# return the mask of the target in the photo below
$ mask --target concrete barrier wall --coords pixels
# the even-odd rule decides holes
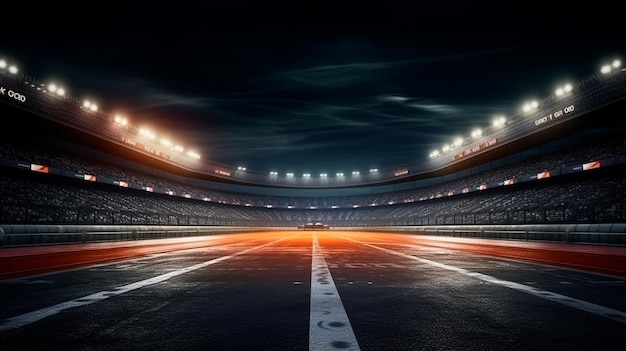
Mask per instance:
[[[136,240],[199,236],[218,234],[278,230],[294,230],[298,228],[290,227],[249,227],[227,226],[160,226],[138,225],[132,226],[96,225],[27,225],[13,224],[11,225],[0,225],[0,247],[44,245],[87,242]],[[522,225],[459,225],[437,226],[402,226],[338,227],[330,229],[341,230],[370,231],[444,236],[510,240],[543,241],[606,245],[626,245],[626,223],[604,223],[600,224],[544,224]]]
[[[129,226],[99,225],[26,225],[13,224],[9,225],[0,225],[0,247],[28,246],[109,241],[125,241],[200,236],[230,233],[239,233],[255,231],[274,230],[274,228],[220,226],[149,226],[145,225]]]
[[[332,228],[342,230],[355,230],[430,235],[492,239],[558,242],[588,244],[626,246],[626,223],[602,223],[600,224],[543,224],[521,225],[459,225],[437,226],[385,226]]]

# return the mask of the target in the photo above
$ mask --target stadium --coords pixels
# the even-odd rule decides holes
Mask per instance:
[[[601,272],[621,283],[626,267],[622,250],[626,244],[626,130],[624,115],[626,99],[626,71],[617,63],[605,72],[595,72],[563,93],[550,96],[476,135],[432,154],[428,160],[350,175],[319,176],[270,173],[241,169],[231,165],[213,164],[146,137],[140,129],[104,111],[94,110],[75,97],[59,95],[51,86],[25,74],[14,74],[7,63],[0,60],[0,106],[5,123],[0,144],[0,189],[0,250],[69,247],[73,245],[137,243],[171,239],[178,243],[210,237],[228,238],[246,234],[304,235],[336,240],[328,235],[355,239],[359,235],[398,234],[450,243],[471,239],[476,246],[495,241],[527,248],[537,244],[554,244],[617,250],[614,266]],[[614,318],[600,322],[591,332],[593,344],[608,351],[624,341],[610,333],[623,333],[626,312],[616,296],[608,292],[614,309],[603,313]],[[329,349],[356,349],[352,334],[320,335],[309,329],[308,349],[331,340],[348,340]],[[20,328],[12,328],[10,312],[3,312],[4,324],[0,325],[0,336],[14,345],[26,345]],[[314,238],[311,277],[326,271],[316,271],[319,249]],[[293,349],[300,341],[283,348],[264,340],[260,349]],[[382,349],[376,343],[360,336],[362,348]],[[32,268],[32,274],[51,274],[50,267]],[[312,295],[325,291],[311,280]],[[362,330],[357,317],[351,317],[355,331]],[[239,346],[254,349],[253,342],[240,342]],[[411,349],[398,343],[393,349]],[[5,279],[17,277],[5,271]],[[553,323],[556,317],[542,317]],[[315,315],[311,296],[311,316]],[[568,267],[581,268],[579,262]],[[23,309],[12,314],[29,312]]]
[[[326,223],[334,228],[355,227],[400,227],[401,231],[433,231],[458,230],[469,235],[482,235],[489,226],[507,226],[507,232],[519,228],[519,236],[527,225],[540,225],[551,240],[582,241],[611,244],[626,244],[623,234],[626,212],[622,177],[625,158],[624,122],[619,118],[624,102],[624,71],[617,65],[609,73],[596,73],[575,85],[564,95],[547,97],[531,110],[508,116],[503,125],[490,126],[477,138],[468,138],[425,161],[349,176],[324,176],[263,174],[230,166],[209,164],[142,135],[141,130],[102,111],[91,111],[87,105],[70,96],[60,96],[45,84],[25,75],[12,76],[5,66],[2,76],[3,115],[12,116],[11,128],[5,129],[2,166],[19,184],[5,183],[3,189],[20,189],[20,193],[3,199],[0,222],[15,227],[4,227],[3,245],[52,240],[22,237],[15,231],[27,225],[170,226],[295,227],[308,222]],[[28,192],[35,179],[39,182],[54,182],[56,188],[70,186],[64,191],[48,186]],[[103,203],[99,200],[104,194],[112,200]],[[62,196],[82,201],[63,201]]]

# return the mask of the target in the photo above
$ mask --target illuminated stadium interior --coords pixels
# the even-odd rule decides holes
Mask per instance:
[[[626,158],[623,121],[608,117],[623,112],[626,74],[617,61],[609,65],[606,72],[598,72],[542,100],[525,105],[516,115],[500,118],[491,126],[444,147],[423,160],[389,169],[371,170],[365,174],[321,175],[269,174],[230,166],[209,164],[197,155],[178,151],[173,142],[165,144],[152,139],[147,131],[135,128],[130,121],[103,112],[93,105],[62,94],[60,87],[51,87],[19,72],[4,61],[0,61],[3,114],[17,116],[13,127],[4,134],[1,159],[8,176],[3,186],[11,189],[32,187],[40,200],[34,202],[17,194],[4,200],[1,220],[6,223],[51,223],[282,226],[294,227],[310,222],[338,227],[357,226],[560,223],[584,222],[611,223],[624,221],[624,185],[621,176]],[[107,187],[88,190],[91,183],[97,183]],[[54,179],[54,184],[41,179],[42,173]],[[573,186],[581,189],[577,195],[570,192]],[[79,199],[84,208],[72,203],[72,199]],[[100,198],[110,198],[109,204],[102,204]],[[130,197],[118,198],[120,190]]]
[[[625,16],[617,5],[487,2],[251,2],[127,2],[94,4],[70,3],[5,3],[0,65],[0,336],[3,351],[79,350],[102,351],[306,350],[311,351],[438,351],[622,350],[626,344],[626,52],[621,36]]]

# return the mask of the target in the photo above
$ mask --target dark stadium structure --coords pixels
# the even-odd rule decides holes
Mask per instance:
[[[0,245],[13,245],[96,240],[126,240],[174,235],[195,235],[201,228],[219,231],[271,228],[297,228],[304,223],[322,223],[335,229],[378,228],[394,231],[495,238],[581,242],[625,245],[626,241],[626,125],[624,119],[626,88],[626,72],[622,69],[608,74],[595,74],[576,84],[568,95],[546,97],[535,111],[508,116],[505,127],[488,129],[478,140],[466,140],[460,147],[432,158],[357,177],[327,178],[270,175],[254,171],[242,172],[231,166],[205,163],[142,138],[132,125],[117,125],[114,117],[104,112],[90,112],[76,98],[57,96],[48,91],[44,84],[31,77],[0,70],[0,110],[5,122],[0,143],[0,187],[3,195],[0,201]]]

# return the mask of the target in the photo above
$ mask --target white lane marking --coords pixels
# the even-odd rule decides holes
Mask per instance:
[[[364,243],[356,240],[344,237],[344,239],[351,241],[396,255],[412,259],[434,266],[444,269],[457,272],[469,276],[491,283],[500,285],[555,302],[604,317],[615,320],[622,323],[626,323],[626,313],[607,307],[580,300],[563,295],[540,289],[514,282],[503,280],[484,274],[470,271],[457,267],[421,258],[378,246]]]
[[[316,235],[313,233],[310,310],[309,345],[309,351],[328,350],[349,350],[358,351],[360,349],[346,312],[322,252]]]
[[[180,269],[147,279],[118,287],[111,291],[103,291],[99,292],[38,310],[13,317],[6,320],[6,322],[0,325],[0,332],[21,327],[38,321],[67,309],[91,304],[111,297],[119,295],[141,288],[168,280],[174,277],[238,256],[260,248],[274,244],[280,241],[286,240],[290,237],[286,237],[258,246],[237,252],[231,255],[220,257],[194,265]]]

